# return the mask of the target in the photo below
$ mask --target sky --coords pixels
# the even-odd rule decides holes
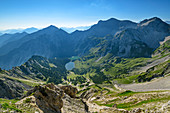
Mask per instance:
[[[158,17],[165,21],[170,20],[170,0],[0,0],[0,30],[10,29],[23,28],[27,28],[31,27],[42,28],[46,27],[50,25],[54,25],[58,27],[67,27],[88,26],[96,23],[100,20],[106,20],[110,18],[116,18],[122,20],[131,20],[135,22],[138,22],[144,19],[154,17]]]

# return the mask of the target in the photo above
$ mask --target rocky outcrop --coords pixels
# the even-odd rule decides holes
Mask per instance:
[[[60,113],[61,111],[61,109],[63,105],[62,97],[64,96],[64,93],[58,88],[52,85],[48,85],[50,86],[44,86],[46,87],[40,86],[36,87],[36,91],[35,91],[34,95],[36,98],[36,102],[39,108],[46,113],[46,112],[53,113],[57,113],[55,112]]]
[[[76,97],[77,92],[78,92],[77,88],[75,88],[70,85],[66,86],[59,87],[63,90],[63,91],[71,97],[73,98]]]
[[[74,98],[72,98],[76,96],[77,90],[77,89],[71,86],[65,86],[59,87],[53,84],[54,83],[49,83],[51,84],[37,86],[33,89],[29,91],[28,91],[26,99],[27,97],[28,99],[29,95],[36,97],[35,98],[36,107],[39,109],[40,109],[39,112],[44,113],[77,113],[81,113],[86,112],[85,105],[82,101],[81,99]]]
[[[0,78],[0,98],[6,98],[11,99],[23,96],[24,90],[25,90],[24,87],[27,88],[28,88],[28,86],[22,83],[15,80],[4,77],[2,78]]]
[[[62,100],[63,100],[63,108],[61,109],[62,111],[62,113],[87,113],[88,112],[88,108],[86,104],[87,103],[85,103],[80,99],[72,98],[68,95],[65,95]]]
[[[96,91],[97,93],[97,90],[93,88],[92,88],[89,90],[84,92],[79,96],[82,98],[87,100],[93,96]],[[97,98],[97,97],[96,96],[96,98]]]
[[[61,113],[61,108],[63,107],[63,103],[62,98],[64,96],[64,92],[58,87],[53,84],[49,84],[45,85],[44,86],[42,85],[34,87],[35,88],[31,90],[26,94],[28,95],[32,94],[34,95],[36,99],[36,103],[39,108],[46,113],[48,112],[49,113]]]

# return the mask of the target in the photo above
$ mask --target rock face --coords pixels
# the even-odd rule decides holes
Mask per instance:
[[[35,97],[36,99],[36,103],[39,108],[46,113],[48,112],[49,113],[61,113],[61,108],[63,107],[63,103],[62,98],[64,96],[64,92],[59,88],[57,87],[53,84],[48,84],[44,86],[37,86],[32,90],[28,92],[28,96],[31,92]]]
[[[83,92],[80,96],[80,97],[87,100],[92,97],[95,92],[97,92],[97,90],[92,88],[93,89],[87,90],[89,91]],[[96,98],[98,98],[97,96]],[[100,98],[100,97],[99,96],[99,98]]]
[[[71,86],[62,86],[61,88],[51,83],[46,85],[37,86],[33,89],[29,91],[28,90],[27,96],[32,95],[35,97],[35,101],[36,105],[41,111],[41,112],[46,113],[69,113],[81,113],[86,112],[85,106],[83,102],[80,99],[72,98],[73,96],[74,98],[77,92],[77,89]]]
[[[93,37],[103,37],[109,35],[107,34],[114,35],[128,28],[135,28],[137,24],[138,23],[135,23],[131,21],[125,20],[121,21],[114,18],[111,18],[105,21],[100,20],[97,24],[93,25],[90,29],[83,31],[78,31],[78,30],[70,34],[72,38],[75,52],[80,55],[83,55],[85,52],[86,51],[90,50],[90,48],[94,47],[95,43],[92,43],[91,45],[91,40],[88,38]]]
[[[160,46],[159,42],[164,40],[166,36],[169,36],[170,34],[170,27],[167,23],[163,22],[160,18],[155,17],[153,18],[152,18],[144,20],[138,24],[138,26],[137,30],[140,32],[141,36],[139,36],[140,40],[145,43],[150,47],[155,49]]]
[[[168,38],[167,36],[163,42],[162,41],[160,47],[156,49],[153,55],[153,56],[162,55],[163,55],[170,52],[170,36],[168,36]]]
[[[77,88],[75,88],[70,85],[66,86],[62,86],[61,89],[67,94],[71,97],[73,98],[76,97],[77,92],[78,92]]]
[[[122,27],[125,29],[118,30],[117,28],[117,32],[108,32],[104,37],[100,35],[96,31],[99,30],[100,21],[97,25],[92,26],[91,29],[87,30],[86,31],[84,34],[90,34],[90,31],[95,28],[96,30],[92,31],[97,33],[91,36],[87,35],[83,35],[80,39],[79,43],[77,45],[75,50],[77,50],[79,55],[81,55],[88,54],[91,49],[98,50],[98,53],[103,56],[104,55],[108,53],[112,53],[114,56],[127,57],[150,57],[153,50],[160,46],[159,42],[164,40],[166,36],[170,36],[170,26],[157,17],[153,17],[155,18],[147,19],[139,23],[134,27],[136,25],[129,27]],[[107,23],[111,20],[107,20],[107,21],[102,22],[103,29],[105,32],[105,27],[112,29],[112,27],[111,26],[107,26]],[[86,38],[83,37],[86,36]]]
[[[71,98],[69,95],[65,95],[62,100],[63,100],[63,108],[61,109],[62,113],[87,113],[88,112],[88,108],[85,103],[82,103],[84,102],[80,99]]]
[[[3,78],[1,79],[0,77],[0,98],[7,98],[11,99],[15,98],[20,97],[23,95],[24,91],[24,87],[27,87],[25,85],[17,81],[7,78]]]

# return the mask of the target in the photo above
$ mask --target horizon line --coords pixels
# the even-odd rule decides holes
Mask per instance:
[[[42,29],[52,25],[58,28],[71,28],[84,27],[88,27],[96,24],[100,21],[106,21],[112,18],[114,18],[112,17],[111,18],[103,19],[101,19],[95,22],[91,22],[91,23],[85,25],[81,25],[69,26],[70,25],[66,26],[59,26],[55,24],[50,24],[39,27],[34,25],[33,26],[19,27],[12,27],[5,29],[0,29],[0,31],[13,30],[23,30],[29,28],[33,28]],[[138,23],[143,20],[137,20],[123,19],[115,18],[113,19],[121,20],[119,21],[127,20],[137,23]],[[170,20],[166,20],[160,18],[162,21],[167,22],[165,21],[170,21]],[[145,19],[150,19],[148,18],[144,18],[143,21]],[[149,17],[152,18],[154,17]]]

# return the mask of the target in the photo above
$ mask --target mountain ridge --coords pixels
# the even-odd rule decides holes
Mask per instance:
[[[4,30],[0,30],[0,34],[5,34],[5,33],[9,34],[22,33],[23,32],[32,33],[37,31],[40,30],[34,27],[29,27],[31,28],[21,29],[23,28],[17,29],[10,29]]]
[[[81,56],[89,54],[91,49],[101,47],[106,49],[98,52],[104,54],[112,52],[115,56],[126,57],[138,57],[145,56],[149,57],[151,54],[151,49],[155,49],[159,46],[159,42],[163,40],[166,36],[170,35],[170,29],[169,25],[164,22],[160,19],[156,17],[149,19],[145,20],[138,24],[127,20],[119,20],[112,18],[108,20],[104,21],[100,21],[87,30],[83,31],[76,31],[72,33],[68,33],[63,30],[56,27],[52,25],[31,34],[29,34],[16,41],[11,42],[7,44],[0,48],[0,67],[7,69],[11,68],[12,66],[16,66],[20,65],[29,59],[33,55],[40,55],[48,58],[61,57]],[[104,38],[110,35],[110,38]],[[96,43],[95,41],[97,38],[98,42]],[[13,60],[18,58],[18,61]],[[102,40],[99,40],[101,38],[102,36]],[[142,25],[145,24],[145,26]]]

